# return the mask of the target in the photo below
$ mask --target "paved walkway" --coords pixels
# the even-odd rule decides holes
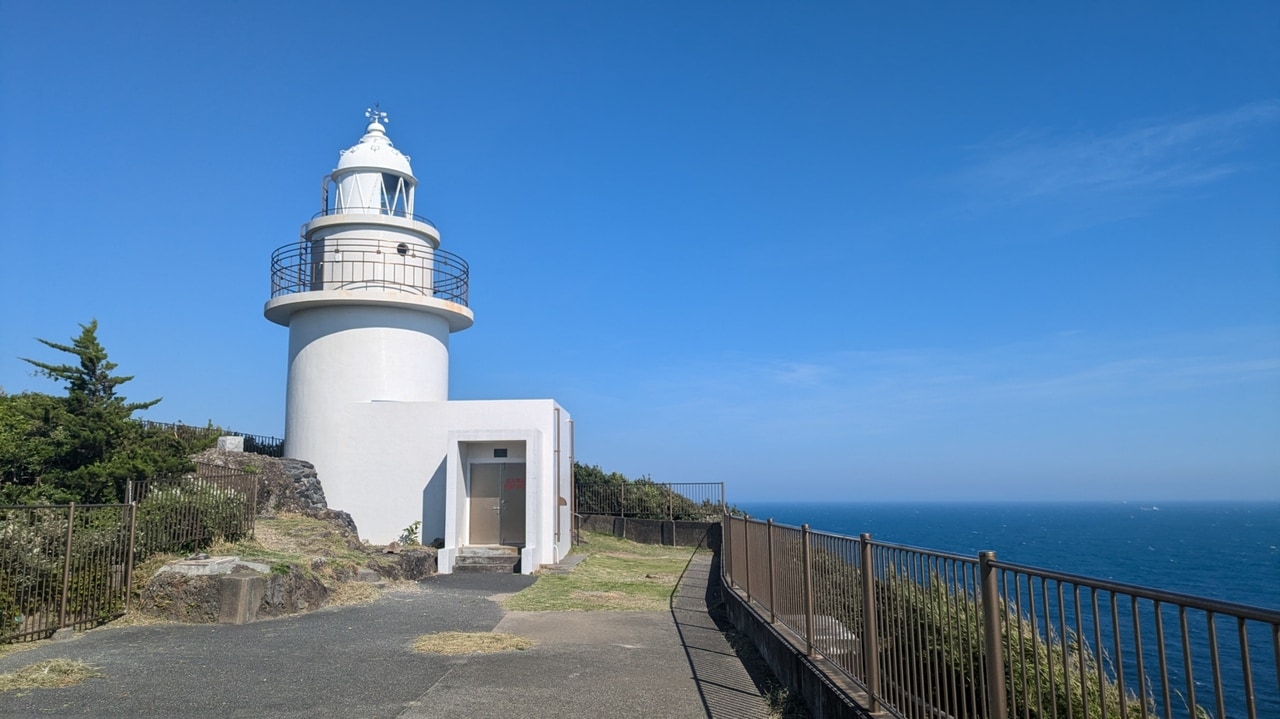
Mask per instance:
[[[430,578],[417,589],[391,592],[370,605],[327,609],[303,615],[245,625],[160,625],[98,630],[0,659],[0,674],[49,658],[77,659],[95,665],[103,676],[72,687],[0,694],[0,717],[358,717],[362,718],[511,717],[767,717],[768,711],[754,680],[727,642],[710,608],[718,602],[712,557],[695,555],[667,612],[504,612],[493,599],[528,586],[533,579],[516,575],[447,575]],[[415,654],[409,646],[421,634],[446,630],[485,631],[496,630],[527,636],[538,643],[530,651],[460,657]]]

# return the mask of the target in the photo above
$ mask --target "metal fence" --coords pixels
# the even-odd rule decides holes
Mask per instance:
[[[93,626],[124,614],[128,606],[132,576],[134,507],[130,505],[77,505],[0,507],[0,643],[46,638],[59,628]]]
[[[718,522],[724,513],[724,483],[658,483],[641,480],[634,482],[576,482],[575,487],[575,514],[596,514],[636,518]]]
[[[259,480],[256,474],[237,469],[205,463],[197,463],[194,473],[183,477],[155,479],[128,483],[127,501],[138,504],[138,547],[143,556],[160,551],[191,551],[218,539],[233,540],[254,535]]]
[[[275,250],[271,259],[271,298],[297,293],[327,290],[377,289],[445,300],[467,306],[469,290],[469,266],[461,256],[436,248],[382,240],[341,239],[292,242]]]
[[[134,565],[157,552],[185,553],[201,549],[220,539],[231,540],[253,535],[258,480],[255,474],[197,462],[196,471],[186,477],[130,482],[128,504],[100,505],[32,505],[0,507],[0,644],[46,638],[59,628],[92,626],[114,619],[127,611],[131,597]]]
[[[840,535],[734,517],[725,517],[723,569],[727,586],[736,587],[761,616],[789,631],[792,640],[810,656],[820,656],[866,691],[877,707],[903,718],[1078,719],[1184,717],[1191,719],[1280,717],[1280,612],[1004,562],[988,551],[973,558]]]
[[[271,436],[252,434],[212,427],[198,427],[185,425],[181,423],[165,423],[146,420],[137,420],[138,424],[148,429],[157,429],[172,433],[181,439],[210,439],[225,435],[244,437],[244,451],[274,457],[283,457],[283,439]]]

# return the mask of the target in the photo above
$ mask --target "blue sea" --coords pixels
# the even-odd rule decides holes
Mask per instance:
[[[1006,561],[1280,610],[1280,502],[1240,503],[871,503],[821,503],[747,502],[737,505],[753,517],[796,526],[807,522],[812,529],[855,536],[867,531],[875,540],[975,556],[980,551],[991,550]]]
[[[824,503],[744,502],[737,506],[755,518],[796,526],[807,523],[812,530],[855,536],[867,531],[874,540],[977,557],[978,551],[993,550],[1003,561],[1276,610],[1280,609],[1280,502],[1236,503]],[[1271,642],[1261,631],[1251,636],[1261,716],[1280,717]],[[1240,715],[1230,707],[1241,703],[1239,676],[1224,676],[1228,717]],[[1234,621],[1219,629],[1222,635],[1234,630]],[[1212,702],[1212,696],[1197,696],[1197,704]],[[1147,666],[1156,666],[1152,655]],[[1181,675],[1176,666],[1170,674]]]

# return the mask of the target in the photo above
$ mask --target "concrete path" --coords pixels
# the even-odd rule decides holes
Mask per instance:
[[[504,613],[492,598],[526,587],[533,579],[516,575],[449,575],[430,578],[417,589],[392,592],[370,605],[322,610],[304,615],[246,625],[163,625],[107,629],[0,658],[0,674],[49,658],[77,659],[95,665],[103,675],[73,687],[0,694],[0,717],[477,717],[678,717],[767,717],[767,708],[755,681],[729,645],[710,609],[718,600],[710,555],[694,557],[667,613],[615,612]],[[533,638],[538,644],[525,652],[449,657],[416,654],[409,646],[419,634],[441,631],[489,631],[494,629]]]

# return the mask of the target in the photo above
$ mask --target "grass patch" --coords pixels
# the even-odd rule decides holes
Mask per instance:
[[[4,644],[0,644],[0,658],[32,649],[45,644],[49,640],[38,640],[36,641]]]
[[[534,646],[534,641],[513,634],[489,632],[443,632],[423,635],[414,641],[413,648],[416,652],[445,655],[459,655],[513,651],[524,651]]]
[[[79,683],[87,678],[103,676],[92,666],[80,661],[61,659],[53,659],[35,663],[12,673],[0,674],[0,692],[40,688],[54,688],[70,686]]]
[[[260,518],[256,521],[254,538],[246,538],[236,542],[219,544],[207,550],[210,555],[237,555],[243,558],[258,558],[274,562],[298,562],[306,558],[320,556],[339,561],[344,560],[360,567],[369,559],[369,555],[351,546],[347,536],[330,522],[295,514],[283,513],[274,518]]]
[[[668,608],[671,595],[693,552],[693,548],[641,544],[603,534],[584,533],[585,542],[575,547],[574,552],[588,555],[569,575],[541,575],[533,585],[504,600],[503,605],[507,610],[526,611],[662,611]]]

